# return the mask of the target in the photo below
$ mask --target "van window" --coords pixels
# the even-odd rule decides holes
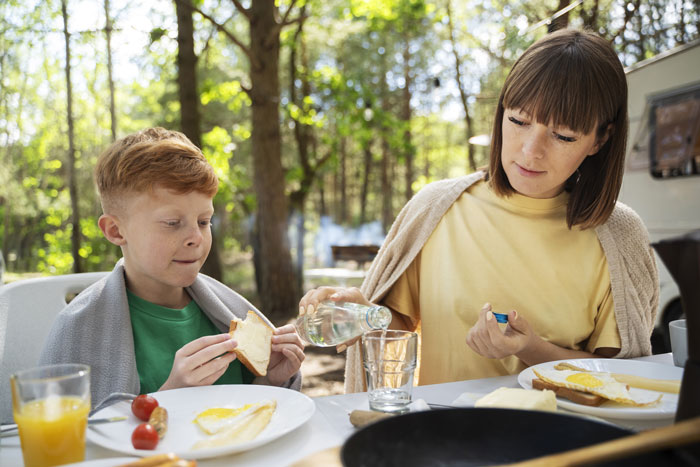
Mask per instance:
[[[649,168],[652,176],[658,178],[665,178],[696,175],[700,174],[700,83],[695,84],[673,93],[651,98],[649,104]]]
[[[626,170],[631,171],[644,170],[648,170],[650,166],[649,147],[650,134],[649,129],[649,111],[650,107],[648,101],[645,105],[642,116],[639,120],[640,124],[636,128],[635,134],[630,133],[630,140],[627,142],[630,147],[626,162]],[[632,117],[630,117],[630,127],[633,127],[632,122]]]

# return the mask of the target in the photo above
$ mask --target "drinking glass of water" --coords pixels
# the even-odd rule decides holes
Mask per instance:
[[[400,413],[407,412],[411,401],[414,375],[417,357],[417,334],[413,332],[394,330],[377,330],[365,332],[362,337],[363,363],[366,375],[368,389],[369,405],[371,410],[393,413]]]

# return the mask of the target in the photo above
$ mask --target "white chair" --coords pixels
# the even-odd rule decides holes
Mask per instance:
[[[45,340],[56,316],[66,305],[66,297],[70,294],[76,294],[108,274],[108,272],[95,272],[54,276],[23,280],[0,286],[0,421],[4,423],[12,421],[9,376],[18,370],[36,366]]]

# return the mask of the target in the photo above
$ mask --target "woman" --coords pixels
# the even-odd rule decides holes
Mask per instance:
[[[622,181],[627,131],[627,86],[623,69],[610,43],[591,33],[563,29],[534,43],[515,63],[501,91],[495,117],[488,173],[480,172],[460,178],[433,183],[424,188],[400,211],[360,290],[323,288],[308,292],[300,303],[300,313],[313,312],[316,304],[325,299],[385,304],[393,311],[392,327],[419,330],[421,337],[419,385],[512,374],[537,363],[568,358],[605,357],[626,358],[651,354],[650,338],[658,301],[658,277],[645,226],[633,211],[616,201]],[[358,344],[349,349],[346,370],[346,392],[364,390]],[[508,324],[499,326],[492,312],[508,314]]]

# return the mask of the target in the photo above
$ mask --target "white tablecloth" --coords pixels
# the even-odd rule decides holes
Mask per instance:
[[[314,453],[324,449],[341,445],[356,429],[349,422],[349,412],[356,409],[369,410],[366,392],[351,394],[315,398],[316,411],[311,419],[294,432],[256,449],[235,455],[197,461],[200,467],[228,466],[287,466]],[[419,398],[431,403],[448,405],[458,396],[465,392],[485,394],[503,386],[508,387],[519,387],[516,375],[415,387],[414,392],[414,400]],[[22,456],[18,437],[0,438],[0,465],[4,467],[22,466]],[[613,423],[636,430],[652,428],[671,424],[673,419],[649,421],[627,420],[607,420]],[[125,455],[88,443],[86,450],[86,459],[100,459],[112,457],[121,457]],[[637,359],[673,365],[671,354],[662,354]]]

